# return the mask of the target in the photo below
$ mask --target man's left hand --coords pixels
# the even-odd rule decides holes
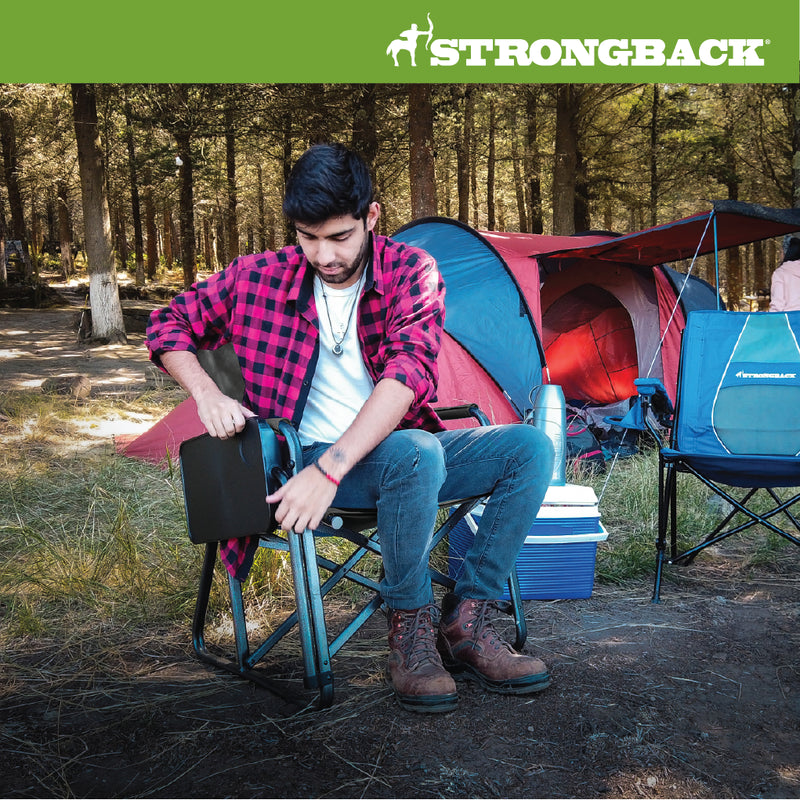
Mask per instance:
[[[314,529],[318,527],[325,513],[332,503],[336,493],[337,486],[325,477],[314,465],[310,465],[291,478],[275,492],[266,498],[267,503],[279,503],[274,517],[284,530],[300,533],[307,528]]]

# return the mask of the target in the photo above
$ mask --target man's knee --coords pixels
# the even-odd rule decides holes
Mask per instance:
[[[446,470],[444,450],[436,437],[432,434],[426,431],[415,429],[411,429],[392,432],[385,442],[391,442],[391,454],[394,467],[400,471],[407,478],[417,475],[432,482],[441,484],[444,480],[446,475]]]
[[[520,462],[530,464],[542,469],[552,472],[554,459],[554,445],[550,438],[540,429],[528,424],[516,424],[507,426],[509,430],[509,435],[512,439]]]

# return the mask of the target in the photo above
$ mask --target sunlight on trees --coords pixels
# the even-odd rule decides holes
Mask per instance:
[[[783,85],[435,85],[105,84],[94,87],[115,268],[140,284],[162,281],[167,271],[178,269],[186,285],[201,274],[222,268],[238,254],[280,247],[292,241],[281,215],[282,188],[291,163],[311,142],[333,139],[355,145],[370,161],[382,214],[379,231],[389,234],[417,215],[436,213],[461,219],[476,227],[562,234],[586,230],[631,231],[708,209],[711,199],[731,198],[784,208],[798,202],[798,87]],[[0,241],[20,240],[30,256],[8,274],[8,281],[35,281],[42,265],[68,279],[85,261],[86,235],[69,85],[0,85]],[[738,300],[764,290],[779,257],[775,246],[751,245],[723,261],[725,289]]]

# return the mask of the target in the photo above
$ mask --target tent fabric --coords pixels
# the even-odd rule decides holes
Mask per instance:
[[[445,331],[439,358],[439,380],[437,405],[446,406],[476,403],[494,424],[504,424],[519,421],[519,416],[498,385],[475,359]],[[472,424],[469,420],[448,422],[448,427],[466,427]]]
[[[138,436],[115,436],[115,448],[119,454],[157,464],[168,462],[177,462],[180,444],[184,441],[204,433],[205,429],[199,418],[195,401],[190,397],[182,402],[161,419],[152,427]]]
[[[679,358],[682,334],[685,327],[685,314],[683,304],[675,300],[680,294],[676,293],[675,286],[663,269],[655,268],[653,272],[658,300],[659,318],[659,329],[662,339],[661,354],[662,382],[673,405],[676,403]],[[638,377],[655,377],[648,374],[644,374]],[[713,307],[709,302],[707,307]]]
[[[422,218],[402,227],[393,237],[428,250],[437,259],[445,281],[447,312],[440,364],[439,403],[444,406],[477,401],[495,423],[519,421],[530,406],[530,393],[541,381],[577,383],[576,394],[585,393],[590,403],[604,403],[611,397],[625,396],[633,376],[660,377],[674,399],[680,335],[686,315],[693,309],[718,307],[718,293],[708,284],[665,267],[664,263],[712,251],[715,245],[724,248],[800,230],[800,209],[783,210],[729,201],[717,201],[711,211],[624,236],[602,233],[568,236],[478,231],[458,221],[442,217]],[[161,461],[168,451],[174,459],[179,441],[202,430],[192,402],[188,400],[135,442],[118,442],[125,454]],[[582,387],[576,364],[590,375]],[[572,330],[575,338],[570,348],[567,341]]]
[[[800,209],[778,209],[737,201],[714,201],[711,212],[699,214],[592,245],[575,248],[560,248],[546,253],[545,270],[558,269],[556,262],[564,258],[590,258],[595,260],[621,262],[646,266],[654,266],[700,255],[735,246],[800,231]]]
[[[442,217],[430,217],[413,221],[392,235],[393,239],[424,249],[436,259],[446,287],[445,331],[480,367],[506,397],[520,420],[529,404],[532,388],[541,384],[544,355],[538,335],[536,319],[528,298],[505,259],[515,257],[529,264],[527,247],[519,255],[510,237],[498,242],[506,253],[504,258],[488,239],[477,231],[455,220]],[[438,401],[448,406],[453,399],[448,392],[449,383],[440,386]],[[525,279],[538,287],[538,276],[525,275]],[[447,359],[441,356],[440,362],[447,370]],[[538,292],[531,297],[538,306]],[[474,381],[483,380],[476,372]]]
[[[661,361],[658,356],[659,334],[657,295],[650,272],[625,265],[609,265],[601,271],[592,260],[570,260],[563,271],[548,275],[541,288],[542,318],[542,336],[552,382],[562,385],[566,397],[582,404],[607,405],[637,394],[632,382],[639,374],[640,366],[654,364],[651,376],[662,378]],[[553,335],[558,329],[563,331],[557,340]]]

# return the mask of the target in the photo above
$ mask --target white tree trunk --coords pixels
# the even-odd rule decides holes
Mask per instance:
[[[73,84],[72,89],[74,117],[82,195],[86,248],[90,286],[89,296],[92,313],[92,338],[115,342],[127,342],[117,284],[113,253],[110,217],[103,176],[103,163],[98,130],[94,87],[89,84]]]

